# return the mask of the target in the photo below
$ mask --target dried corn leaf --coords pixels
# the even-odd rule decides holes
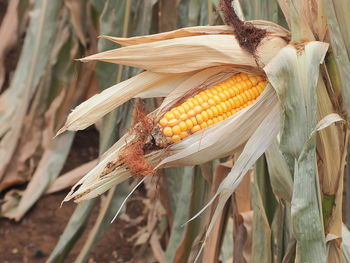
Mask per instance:
[[[227,64],[232,65],[249,66],[256,67],[256,62],[254,57],[243,50],[239,45],[235,37],[231,35],[204,35],[198,36],[185,37],[129,46],[104,52],[83,58],[81,61],[85,62],[93,60],[97,60],[143,68],[154,72],[163,73],[180,73],[198,70],[209,67],[223,65]],[[256,53],[262,63],[266,64],[285,44],[285,41],[278,37],[268,36],[261,41]],[[147,49],[147,55],[144,54]]]
[[[56,26],[58,10],[60,5],[60,1],[48,4],[48,0],[36,1],[32,14],[28,31],[25,39],[21,57],[18,63],[17,68],[10,87],[4,92],[0,98],[0,136],[1,140],[0,145],[0,177],[1,177],[12,158],[14,152],[21,134],[23,122],[34,94],[38,86],[39,81],[45,69],[53,43]]]
[[[119,44],[125,46],[148,43],[170,39],[185,37],[203,35],[216,35],[223,34],[232,35],[234,34],[232,29],[230,26],[222,25],[216,26],[202,26],[188,27],[179,29],[172,31],[155,34],[154,35],[138,36],[129,38],[125,38],[102,35],[100,37],[114,42]],[[278,25],[268,21],[258,20],[253,21],[249,21],[259,28],[267,30],[270,35],[275,36],[286,38],[288,37],[288,31],[282,27]]]

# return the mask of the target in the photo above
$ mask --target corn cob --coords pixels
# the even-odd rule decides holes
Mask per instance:
[[[237,112],[253,103],[256,98],[262,93],[268,82],[260,76],[256,76],[240,73],[218,84],[199,93],[193,97],[188,99],[180,105],[166,112],[159,122],[161,132],[166,138],[168,142],[173,143],[180,141],[188,136],[219,122],[224,120]]]

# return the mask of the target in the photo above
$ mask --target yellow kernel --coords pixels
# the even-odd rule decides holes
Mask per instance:
[[[217,105],[216,107],[217,109],[219,114],[221,115],[223,113],[223,109],[221,105]]]
[[[182,104],[182,106],[185,110],[185,112],[189,111],[191,109],[190,105],[186,102]]]
[[[225,101],[227,99],[224,93],[223,92],[218,95],[220,97],[221,101]]]
[[[167,112],[164,116],[166,119],[170,121],[170,120],[175,119],[175,115],[171,112]]]
[[[168,126],[172,127],[178,124],[180,122],[176,119],[171,119],[173,120],[168,121],[167,126]]]
[[[204,102],[203,104],[202,102],[202,108],[204,109],[208,109],[210,106],[208,102]]]
[[[191,121],[193,125],[193,126],[197,125],[197,121],[195,117],[191,117]]]
[[[248,90],[249,96],[248,95],[246,96],[251,99],[248,100],[251,100],[255,98],[255,94],[253,90],[254,89],[250,89]]]
[[[237,86],[234,86],[233,89],[236,97],[240,92]]]
[[[231,107],[232,108],[236,107],[235,106],[234,100],[231,98],[227,101],[230,103]]]
[[[200,124],[204,121],[202,115],[201,114],[197,114],[196,117],[197,123]]]
[[[192,129],[193,125],[192,121],[189,119],[188,118],[185,122],[187,127],[187,129]]]
[[[252,85],[254,85],[254,86],[258,83],[258,79],[254,76],[249,76],[249,80],[251,81]]]
[[[191,109],[192,110],[189,110],[187,114],[188,114],[189,117],[193,117],[197,114],[196,113],[195,111]]]
[[[196,99],[199,105],[201,105],[204,101],[201,96],[198,95],[195,96]],[[196,96],[197,96],[197,97]]]
[[[166,118],[162,118],[161,120],[160,118],[159,124],[162,126],[166,126],[168,122]]]
[[[187,130],[187,126],[185,122],[183,121],[181,121],[178,126],[180,127],[181,131],[183,131]]]
[[[223,84],[218,84],[220,85],[215,86],[215,88],[218,92],[218,94],[222,92],[223,90]]]
[[[252,90],[254,94],[254,98],[257,98],[260,94],[259,89],[258,91],[257,87],[253,87]]]
[[[173,135],[171,138],[172,142],[175,143],[181,141],[181,139],[180,135]]]
[[[188,100],[187,102],[191,110],[192,109],[193,109],[195,105],[193,102],[194,101],[190,101]]]
[[[198,105],[194,107],[194,110],[197,114],[202,112],[202,107]]]
[[[180,129],[179,125],[174,125],[176,126],[172,127],[172,130],[173,134],[177,135],[181,133],[181,129]]]
[[[192,133],[194,133],[198,132],[201,128],[199,125],[195,125],[191,130]]]
[[[187,131],[182,131],[180,134],[181,139],[185,139],[184,138],[188,137],[188,135],[189,135]]]
[[[210,126],[214,124],[213,120],[211,119],[210,119],[207,121],[207,125]]]
[[[212,110],[215,117],[219,115],[219,112],[217,108],[215,107],[217,106],[212,106],[210,109]]]
[[[233,100],[235,104],[235,108],[241,107],[240,106],[240,102],[237,96],[233,98]]]
[[[201,114],[203,118],[204,121],[207,121],[209,118],[209,114],[205,111],[204,110]]]
[[[218,115],[218,120],[219,122],[224,120],[223,116],[221,114],[219,117]]]
[[[223,93],[226,97],[226,99],[230,98],[231,96],[230,92],[228,90],[224,90]]]
[[[163,134],[167,137],[171,137],[173,135],[172,128],[168,127],[165,127],[163,130]]]
[[[250,91],[252,90],[246,90],[248,91],[244,91],[246,92],[244,93],[248,100],[247,101],[251,100],[252,98]]]
[[[219,122],[218,118],[216,117],[214,117],[213,120],[214,124]]]
[[[214,106],[216,105],[216,103],[214,99],[212,98],[211,97],[208,101],[209,105]]]
[[[235,95],[235,93],[233,87],[231,87],[226,91],[228,91],[230,96],[228,97],[234,97]]]
[[[220,97],[218,95],[214,95],[213,98],[215,102],[216,103],[220,103],[221,101]]]
[[[194,106],[199,105],[199,103],[197,99],[192,98],[191,101],[194,105]]]
[[[207,109],[206,112],[208,113],[209,119],[212,119],[214,116],[213,110],[211,109]]]
[[[188,115],[185,113],[184,113],[180,115],[180,120],[185,121],[187,118],[188,120]]]
[[[222,119],[226,119],[228,117],[226,113],[223,113],[222,117],[224,118]]]
[[[185,108],[182,106],[178,106],[177,109],[181,114],[185,114],[186,112]]]
[[[203,92],[202,91],[201,96],[204,102],[208,101],[209,97]]]
[[[175,110],[172,110],[172,113],[176,116],[174,117],[179,118],[181,114],[177,109],[173,109]]]
[[[224,102],[227,108],[227,111],[230,111],[232,108],[231,103],[228,101],[226,101]]]
[[[241,73],[241,76],[242,80],[247,80],[248,79],[248,75],[244,73]]]
[[[245,103],[243,97],[240,95],[237,96],[237,97],[240,103],[240,107],[241,106]]]
[[[220,105],[222,107],[223,113],[227,111],[228,109],[225,103],[226,102],[221,102]]]
[[[239,91],[239,94],[243,92],[244,90],[242,84],[241,86],[241,81],[240,83],[236,83],[238,84],[236,85]]]
[[[246,103],[248,101],[248,97],[244,94],[246,93],[244,92],[241,94],[240,95],[242,98],[244,103]]]
[[[201,129],[205,129],[207,127],[207,123],[205,122],[204,122],[200,124]]]

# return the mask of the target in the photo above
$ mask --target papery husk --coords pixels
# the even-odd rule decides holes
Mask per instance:
[[[83,62],[98,60],[107,62],[132,66],[160,73],[181,73],[199,70],[204,68],[223,65],[244,66],[249,66],[256,67],[256,61],[254,56],[246,52],[239,44],[236,38],[232,35],[200,35],[196,36],[184,37],[129,46],[100,53],[86,57],[80,60]],[[256,54],[259,58],[259,62],[264,65],[287,43],[281,38],[267,35],[261,42],[257,49]]]
[[[126,46],[140,44],[153,42],[183,37],[203,35],[216,35],[221,34],[234,35],[232,27],[225,25],[217,25],[215,26],[202,26],[188,27],[166,32],[150,35],[143,36],[139,36],[128,38],[117,37],[102,35],[101,38],[107,39],[123,46]],[[252,23],[258,28],[266,30],[269,35],[274,36],[281,37],[287,39],[289,38],[289,32],[282,27],[274,23],[268,21],[260,20],[249,21]]]
[[[189,76],[189,74],[179,74],[175,75],[167,74],[160,74],[146,71],[146,72],[141,73],[136,76],[115,85],[92,97],[79,105],[70,113],[64,126],[58,131],[57,135],[67,130],[71,130],[75,131],[84,129],[96,122],[105,115],[140,93],[150,90],[161,91],[160,94],[164,94],[165,91],[169,92],[177,87],[177,85]]]

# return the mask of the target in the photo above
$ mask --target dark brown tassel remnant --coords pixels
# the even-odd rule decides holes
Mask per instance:
[[[257,28],[253,24],[249,22],[245,22],[240,20],[231,4],[232,4],[233,0],[220,0],[220,8],[223,13],[225,23],[233,28],[236,37],[241,47],[243,48],[251,54],[257,59],[255,52],[258,46],[261,41],[267,34],[266,30]]]

